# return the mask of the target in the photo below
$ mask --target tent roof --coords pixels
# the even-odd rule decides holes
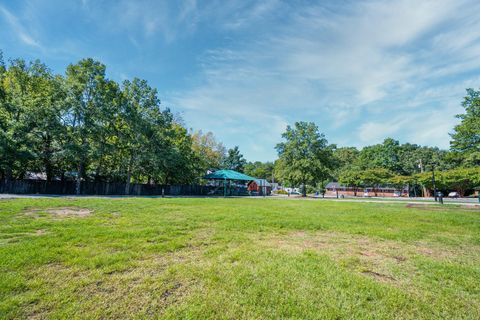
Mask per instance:
[[[249,181],[256,180],[256,178],[249,176],[233,170],[218,170],[203,177],[204,179],[215,180],[234,180]]]

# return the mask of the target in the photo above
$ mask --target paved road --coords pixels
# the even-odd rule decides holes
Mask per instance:
[[[347,197],[343,198],[329,197],[321,198],[323,197],[311,197],[303,198],[299,196],[291,196],[279,195],[271,198],[284,199],[309,200],[322,201],[364,202],[381,203],[406,203],[404,204],[412,203],[433,204],[431,205],[439,204],[439,202],[435,202],[434,198],[430,198],[412,197],[408,198],[388,197],[370,197],[366,198],[360,197]],[[444,204],[459,205],[476,206],[480,207],[480,203],[478,198],[459,198],[455,199],[451,198],[444,198]]]

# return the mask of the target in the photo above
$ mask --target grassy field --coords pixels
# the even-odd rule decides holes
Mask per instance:
[[[21,199],[0,201],[0,318],[104,318],[275,319],[284,318],[307,319],[380,318],[413,319],[480,318],[480,211],[449,206],[408,207],[404,204],[395,204],[252,199]]]

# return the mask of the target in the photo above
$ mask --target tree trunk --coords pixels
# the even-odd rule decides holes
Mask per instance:
[[[76,189],[75,191],[76,195],[80,195],[81,191],[81,180],[83,173],[84,166],[83,161],[80,161],[79,164],[77,175],[76,185]]]
[[[45,168],[46,176],[47,183],[50,183],[52,181],[53,175],[53,167],[50,161],[45,161],[44,164]]]
[[[425,197],[431,197],[433,193],[430,189],[425,188],[424,198]]]
[[[130,160],[130,162],[127,169],[127,175],[125,189],[125,194],[128,195],[129,195],[130,191],[131,172],[132,168],[133,160],[133,155]]]
[[[304,182],[303,181],[302,192],[302,197],[306,197],[307,193],[306,187],[306,183]]]
[[[97,183],[100,181],[100,175],[101,165],[99,164],[96,169],[95,173],[94,182]]]
[[[423,197],[428,197],[430,196],[428,191],[426,187],[422,184],[422,191]],[[420,162],[420,168],[422,174],[424,172],[424,168],[421,159]]]
[[[11,180],[12,180],[13,173],[12,168],[10,165],[8,166],[7,167],[5,171],[5,182],[7,182]]]
[[[51,144],[51,138],[49,134],[47,132],[47,134],[44,138],[44,148],[43,153],[44,153],[43,157],[43,161],[45,169],[47,183],[51,183],[53,176],[53,167],[51,159],[52,157],[53,152]]]

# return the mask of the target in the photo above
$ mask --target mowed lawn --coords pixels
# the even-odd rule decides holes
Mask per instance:
[[[45,199],[0,200],[0,318],[101,318],[276,319],[283,318],[306,319],[367,319],[378,318],[413,319],[480,318],[480,211],[449,206],[408,207],[404,204],[393,204],[257,199],[177,199],[130,198],[122,199]]]

